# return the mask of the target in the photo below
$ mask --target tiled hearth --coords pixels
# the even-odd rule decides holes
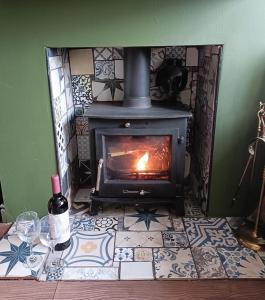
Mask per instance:
[[[262,260],[264,253],[257,253],[242,247],[238,243],[228,222],[229,218],[206,218],[201,216],[198,208],[189,203],[186,206],[186,216],[182,218],[175,217],[168,208],[143,208],[139,207],[115,208],[106,208],[97,216],[93,217],[89,216],[87,204],[75,204],[71,211],[72,241],[71,246],[63,252],[56,252],[56,255],[61,256],[65,261],[65,267],[57,270],[57,272],[47,274],[42,270],[42,266],[32,269],[26,268],[23,262],[29,254],[29,249],[26,243],[21,242],[14,233],[13,226],[0,242],[0,277],[26,277],[31,276],[41,280],[150,280],[183,279],[260,278],[265,278],[265,266]],[[39,244],[34,249],[35,254],[42,256],[44,263],[48,252],[47,248]]]

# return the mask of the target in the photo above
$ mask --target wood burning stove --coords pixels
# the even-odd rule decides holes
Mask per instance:
[[[96,214],[100,203],[107,202],[115,202],[129,204],[173,204],[176,209],[177,214],[182,215],[184,211],[183,196],[183,186],[185,155],[187,118],[191,116],[189,112],[179,110],[175,107],[168,107],[157,105],[151,106],[149,94],[149,76],[150,54],[148,48],[125,48],[125,96],[123,104],[111,102],[105,103],[94,103],[86,114],[89,118],[91,165],[92,171],[92,181],[94,188],[91,194],[91,213]]]

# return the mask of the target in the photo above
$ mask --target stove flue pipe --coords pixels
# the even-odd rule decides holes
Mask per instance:
[[[124,49],[124,69],[125,73],[124,92],[124,97],[123,106],[127,107],[144,109],[151,107],[150,90],[150,48],[140,47],[129,47]]]

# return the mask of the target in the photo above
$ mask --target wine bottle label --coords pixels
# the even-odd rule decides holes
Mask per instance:
[[[69,216],[69,212],[67,209],[67,211],[61,214],[56,215],[52,214],[49,214],[49,222],[51,233],[51,238],[54,240],[56,240],[56,243],[63,243],[67,241],[70,237],[70,229]]]

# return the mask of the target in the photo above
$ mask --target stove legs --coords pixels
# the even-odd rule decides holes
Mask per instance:
[[[176,202],[174,203],[174,207],[176,216],[183,216],[185,215],[184,202],[184,197],[178,197]]]
[[[99,203],[93,200],[91,200],[90,209],[90,215],[93,216],[97,215],[100,208],[100,207]]]

